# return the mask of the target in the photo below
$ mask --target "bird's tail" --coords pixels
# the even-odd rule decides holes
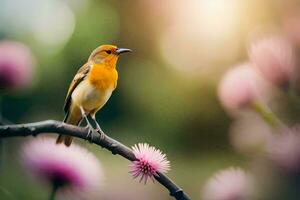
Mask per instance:
[[[66,114],[64,119],[63,122],[74,125],[78,125],[82,119],[80,111],[74,111],[74,109],[71,113],[69,112]],[[56,144],[64,143],[68,148],[71,145],[72,141],[72,136],[69,136],[60,134],[57,139],[56,142]]]

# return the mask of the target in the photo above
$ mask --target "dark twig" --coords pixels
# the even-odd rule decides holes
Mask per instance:
[[[24,124],[10,125],[0,126],[0,138],[9,137],[24,136],[28,136],[32,135],[35,136],[39,134],[46,133],[55,133],[67,135],[83,139],[87,139],[88,129],[72,125],[67,124],[59,121],[49,120],[33,123]],[[117,154],[131,161],[135,161],[136,158],[131,149],[119,142],[106,135],[105,134],[102,140],[99,135],[92,137],[91,142],[100,146],[112,152],[112,154]],[[157,173],[155,179],[161,184],[169,190],[171,196],[178,200],[190,200],[190,198],[185,194],[183,190],[176,185],[172,180],[162,173]]]

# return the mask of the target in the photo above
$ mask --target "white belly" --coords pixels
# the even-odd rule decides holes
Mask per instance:
[[[78,107],[82,106],[86,111],[90,111],[95,109],[99,109],[103,106],[104,106],[110,97],[112,93],[113,89],[109,89],[103,92],[98,90],[86,80],[84,80],[76,87],[72,94],[72,102],[74,102]]]

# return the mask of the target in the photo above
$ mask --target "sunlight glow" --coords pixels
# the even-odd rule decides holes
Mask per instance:
[[[239,32],[239,20],[240,16],[238,11],[239,1],[235,0],[194,0],[183,3],[179,1],[180,6],[177,6],[172,18],[171,26],[166,31],[162,39],[162,52],[167,61],[176,68],[192,71],[199,68],[203,68],[204,65],[212,64],[217,61],[224,58],[224,53],[226,53],[229,59],[236,56],[238,43],[237,39]]]

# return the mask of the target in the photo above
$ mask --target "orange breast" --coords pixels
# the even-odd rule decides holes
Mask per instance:
[[[103,64],[94,64],[91,69],[91,71],[88,78],[91,84],[101,91],[103,91],[103,92],[109,89],[115,89],[117,85],[118,75],[118,74],[115,68],[107,66]]]

